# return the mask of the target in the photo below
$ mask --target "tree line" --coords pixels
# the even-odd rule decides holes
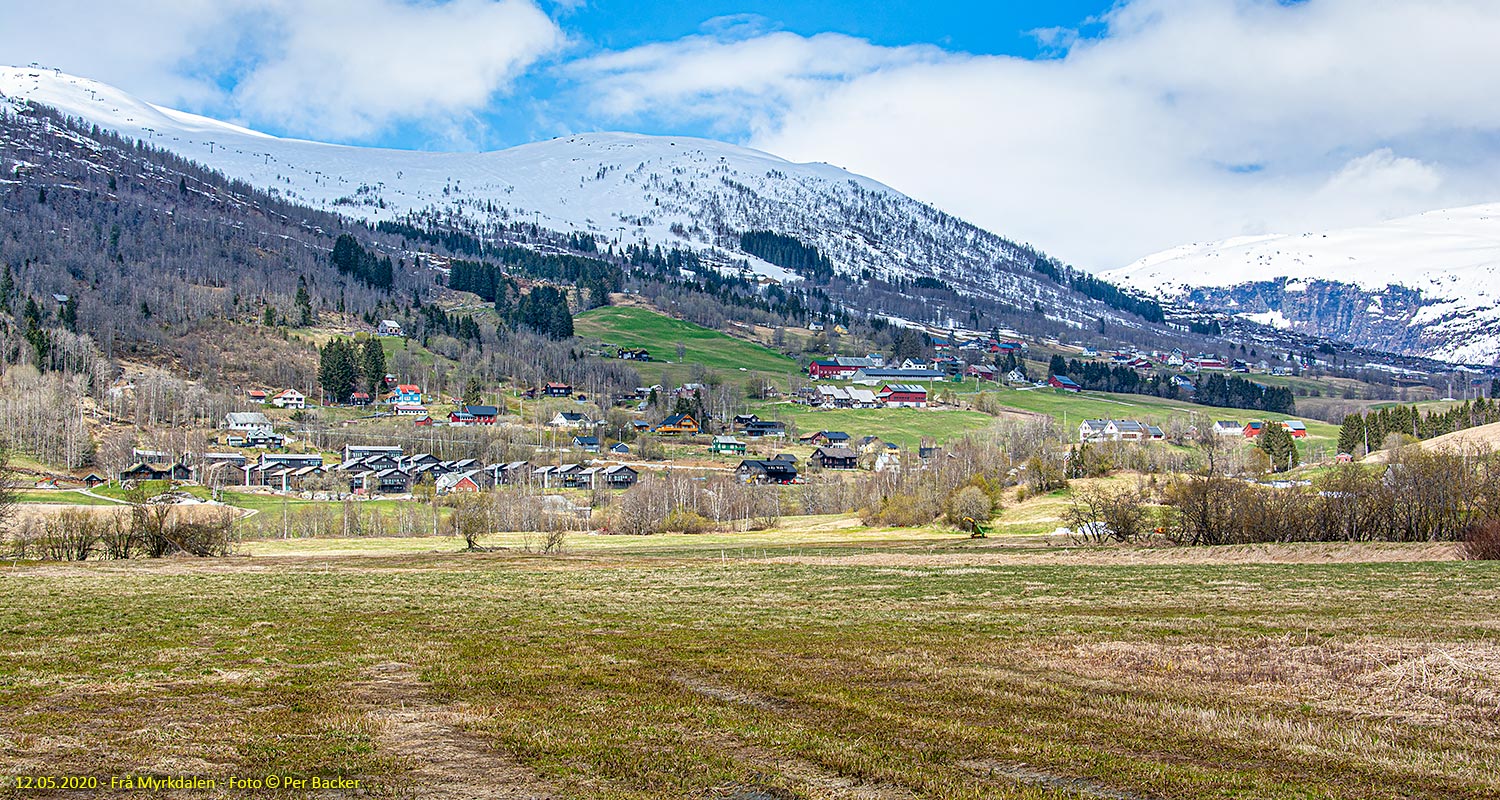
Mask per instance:
[[[804,243],[795,237],[762,230],[742,232],[739,242],[742,251],[802,276],[815,283],[825,283],[834,273],[832,262],[815,247]]]
[[[1060,355],[1054,355],[1049,363],[1049,374],[1067,376],[1087,390],[1146,395],[1175,399],[1184,396],[1193,403],[1210,406],[1263,411],[1275,414],[1295,414],[1295,396],[1290,388],[1264,385],[1243,378],[1213,373],[1201,377],[1194,392],[1184,392],[1167,376],[1159,374],[1144,376],[1131,367],[1095,361],[1066,360]]]
[[[384,378],[387,372],[384,351],[380,340],[372,337],[359,342],[343,337],[336,337],[327,342],[319,351],[319,363],[318,376],[327,402],[347,403],[354,392],[363,391],[376,398],[384,387]]]
[[[1398,434],[1418,440],[1423,440],[1479,426],[1500,422],[1500,400],[1480,397],[1445,410],[1436,410],[1423,413],[1415,406],[1398,405],[1345,416],[1341,425],[1338,442],[1339,452],[1362,456],[1373,450],[1381,449],[1391,434]]]
[[[1066,286],[1109,307],[1134,314],[1149,322],[1163,323],[1166,319],[1159,303],[1132,295],[1114,285],[1089,274],[1064,265],[1052,258],[1041,256],[1033,261],[1034,270],[1061,285]]]
[[[341,274],[350,275],[373,287],[388,290],[392,287],[394,280],[394,268],[390,256],[380,257],[362,247],[353,235],[346,233],[340,235],[336,241],[330,256],[331,263]]]

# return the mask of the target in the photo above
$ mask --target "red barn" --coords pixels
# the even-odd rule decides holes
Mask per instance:
[[[923,408],[927,406],[928,391],[920,385],[908,384],[889,384],[882,387],[877,394],[878,402],[887,407],[900,407]]]
[[[849,377],[859,370],[855,367],[842,365],[836,361],[814,360],[809,364],[808,371],[809,377],[815,379],[825,379],[830,378],[839,379]]]
[[[978,364],[968,366],[965,375],[977,378],[981,380],[986,380],[998,382],[998,372],[993,366]]]
[[[1048,385],[1058,391],[1065,392],[1077,393],[1082,391],[1082,387],[1067,376],[1059,375],[1054,375],[1048,380]]]
[[[1243,427],[1242,431],[1244,438],[1249,439],[1254,438],[1260,435],[1264,432],[1264,422],[1249,422]]]

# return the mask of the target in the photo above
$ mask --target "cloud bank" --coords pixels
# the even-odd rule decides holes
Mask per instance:
[[[7,22],[0,32],[0,50],[121,86],[158,104],[174,105],[296,135],[347,141],[365,140],[398,123],[419,122],[438,132],[491,105],[521,74],[566,42],[560,27],[531,0],[452,0],[414,3],[401,0],[132,0],[109,4],[71,0],[53,0],[47,3],[5,2]]]
[[[595,115],[627,122],[642,116],[743,124],[748,143],[792,159],[828,161],[874,177],[1001,233],[1023,239],[1087,267],[1106,268],[1190,240],[1358,224],[1444,206],[1493,200],[1500,196],[1500,85],[1490,78],[1500,70],[1500,5],[1486,0],[1316,0],[1295,4],[1258,0],[1133,0],[1104,16],[1097,36],[1057,30],[1038,32],[1060,55],[1041,60],[945,53],[928,48],[883,48],[845,37],[802,37],[780,32],[730,42],[698,37],[588,59],[572,67],[593,91]]]

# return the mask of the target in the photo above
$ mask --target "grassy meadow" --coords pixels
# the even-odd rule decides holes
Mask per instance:
[[[1026,535],[974,540],[944,530],[866,530],[849,518],[797,518],[764,533],[639,537],[573,536],[564,555],[527,554],[519,534],[495,540],[497,552],[460,554],[450,538],[254,542],[246,558],[0,565],[0,774],[348,775],[362,779],[361,797],[760,798],[1500,798],[1500,570],[1421,545],[1345,551],[1313,545],[1268,551],[1081,548]]]
[[[735,382],[742,369],[766,377],[784,385],[787,376],[803,370],[798,362],[771,349],[643,308],[626,306],[605,306],[575,316],[575,330],[580,337],[599,340],[610,347],[646,348],[653,358],[652,362],[636,364],[643,377],[653,380],[660,370],[669,370],[676,380],[678,370],[685,376],[688,365],[698,364],[721,375],[726,380]],[[676,347],[679,342],[685,347],[682,363],[678,365]]]
[[[795,423],[803,434],[823,430],[837,430],[846,432],[855,437],[874,435],[908,449],[915,449],[924,437],[940,443],[959,438],[992,425],[996,418],[980,412],[951,410],[924,410],[904,408],[882,409],[820,409],[783,402],[757,404],[751,409],[765,419],[777,419]]]
[[[1050,415],[1074,427],[1087,418],[1127,418],[1155,424],[1164,424],[1174,418],[1195,424],[1211,424],[1217,419],[1243,421],[1291,418],[1303,419],[1294,415],[1269,415],[1264,412],[1213,407],[1149,396],[1088,391],[1077,394],[1058,393],[1050,389],[1000,389],[997,396],[1004,406],[1030,412]],[[1308,431],[1308,443],[1331,443],[1337,440],[1338,426],[1304,418]]]

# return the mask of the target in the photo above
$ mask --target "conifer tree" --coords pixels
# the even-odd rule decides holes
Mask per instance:
[[[360,371],[363,377],[363,384],[372,397],[376,396],[384,380],[387,368],[382,343],[373,337],[363,343],[360,354]]]
[[[1340,431],[1338,442],[1338,451],[1345,454],[1358,455],[1366,455],[1362,450],[1365,436],[1365,417],[1361,414],[1350,414],[1345,416]]]
[[[359,372],[352,344],[347,339],[336,338],[331,340],[320,350],[319,373],[319,380],[326,398],[332,402],[341,403],[347,402],[355,388],[359,378]]]
[[[299,276],[295,303],[299,310],[299,325],[303,327],[309,326],[314,322],[314,317],[305,277]]]
[[[1258,438],[1257,444],[1269,457],[1273,472],[1282,472],[1298,465],[1300,460],[1295,441],[1286,427],[1277,422],[1266,422],[1263,431]]]

